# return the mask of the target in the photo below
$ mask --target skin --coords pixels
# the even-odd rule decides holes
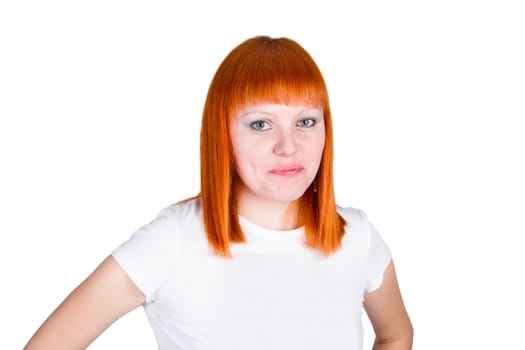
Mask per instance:
[[[413,337],[413,328],[404,304],[398,283],[394,265],[395,264],[391,261],[384,273],[382,285],[376,290],[370,293],[365,293],[364,307],[373,327],[376,337],[373,350],[408,350],[412,349]]]
[[[90,276],[75,289],[49,317],[37,331],[24,348],[25,350],[48,349],[60,350],[65,349],[84,349],[90,344],[108,327],[120,317],[139,306],[144,304],[145,298],[142,292],[138,289],[125,272],[111,256],[108,256]]]
[[[304,192],[312,182],[319,167],[325,139],[325,135],[322,111],[308,106],[254,105],[238,111],[231,123],[230,134],[236,159],[237,170],[242,182],[239,192],[239,214],[257,224],[270,229],[283,230],[297,227],[297,217],[293,204]],[[109,255],[92,274],[73,291],[39,328],[24,348],[26,350],[53,349],[84,349],[108,327],[123,315],[145,303],[145,297],[115,260]],[[377,334],[373,350],[407,350],[412,348],[413,329],[401,296],[393,263],[391,262],[385,271],[382,284],[378,289],[365,295],[364,307]]]
[[[325,141],[324,119],[322,110],[308,106],[294,106],[269,104],[247,106],[237,112],[230,125],[230,135],[235,156],[237,173],[241,180],[238,201],[239,214],[261,226],[275,230],[296,228],[297,224],[294,213],[287,215],[290,204],[301,197],[316,176],[320,163]]]

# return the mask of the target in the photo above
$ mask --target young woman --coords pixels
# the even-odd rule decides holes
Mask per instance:
[[[403,303],[389,249],[361,210],[338,207],[335,202],[332,170],[333,156],[332,124],[327,90],[321,73],[310,55],[297,43],[287,38],[254,37],[240,44],[223,61],[211,82],[203,113],[201,137],[201,193],[195,197],[165,208],[156,219],[141,228],[119,247],[57,308],[30,340],[25,349],[77,349],[86,347],[113,322],[134,308],[143,305],[158,342],[159,349],[317,349],[362,349],[361,311],[364,306],[376,334],[374,349],[412,349],[412,327]]]

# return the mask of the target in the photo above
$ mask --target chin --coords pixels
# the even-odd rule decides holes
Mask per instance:
[[[304,194],[306,190],[302,190],[304,191],[298,191],[283,193],[275,194],[272,196],[274,201],[285,202],[292,202],[297,200],[301,198]]]

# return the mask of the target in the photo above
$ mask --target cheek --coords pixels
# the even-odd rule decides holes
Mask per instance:
[[[243,142],[243,138],[238,138],[236,143],[233,146],[236,168],[238,173],[241,177],[252,174],[256,172],[257,168],[261,166],[263,156],[261,148],[251,142]]]
[[[314,137],[309,140],[308,145],[309,153],[313,155],[316,155],[318,159],[315,160],[320,160],[321,157],[324,149],[325,141],[325,137],[324,133],[322,134],[317,135],[319,136]]]
[[[252,135],[241,132],[238,132],[234,137],[233,146],[234,156],[238,164],[250,163],[254,164],[263,162],[264,159],[268,157],[268,153],[271,153],[272,145],[273,142],[267,138],[257,138]]]

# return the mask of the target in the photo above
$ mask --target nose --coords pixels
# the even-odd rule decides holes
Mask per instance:
[[[297,145],[294,133],[290,130],[282,130],[278,133],[276,142],[274,148],[274,153],[280,156],[285,157],[289,157],[295,154],[297,149]]]

